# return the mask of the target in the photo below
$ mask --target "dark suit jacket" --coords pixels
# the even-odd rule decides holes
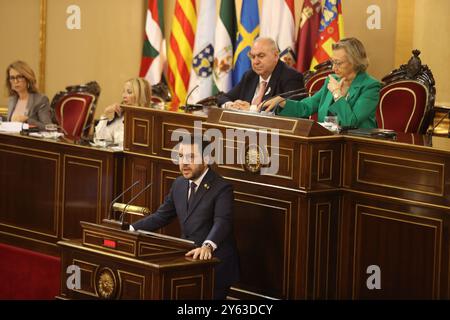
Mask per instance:
[[[51,110],[49,104],[49,99],[45,96],[38,93],[31,93],[30,92],[26,109],[28,112],[28,117],[27,124],[38,126],[40,130],[44,130],[46,124],[52,123],[52,117]],[[7,120],[10,121],[18,100],[18,96],[10,96],[8,103],[8,115]]]
[[[134,223],[132,228],[150,231],[154,231],[170,223],[172,219],[178,216],[182,234],[182,238],[194,241],[200,247],[205,240],[210,240],[217,244],[217,248],[212,255],[222,260],[215,268],[216,287],[228,287],[239,280],[239,260],[233,230],[233,206],[234,198],[232,185],[221,177],[210,168],[194,195],[194,203],[187,211],[187,200],[189,181],[181,176],[174,181],[170,191],[163,203],[156,212],[145,218]]]
[[[303,88],[304,86],[303,75],[297,71],[289,67],[283,62],[279,60],[272,74],[266,90],[266,95],[263,97],[263,101],[278,95],[282,93]],[[250,70],[246,72],[240,82],[232,89],[227,93],[218,96],[217,98],[219,106],[229,101],[242,100],[251,103],[257,86],[259,82],[259,75],[255,73],[251,68]]]

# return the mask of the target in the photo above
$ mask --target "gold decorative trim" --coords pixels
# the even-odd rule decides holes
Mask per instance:
[[[282,292],[287,296],[289,292],[289,287],[290,283],[288,280],[290,270],[290,266],[288,260],[288,256],[290,251],[291,245],[291,229],[287,226],[291,225],[292,215],[292,207],[293,203],[289,201],[278,199],[262,196],[236,191],[234,191],[235,197],[235,201],[274,209],[282,211],[284,216],[284,245],[283,268],[285,274],[283,275]],[[264,203],[260,203],[242,199],[238,199],[238,195],[247,196],[251,198],[257,198],[267,200],[274,202],[279,202],[287,204],[287,207],[279,207],[271,205]]]
[[[55,243],[37,239],[24,236],[7,232],[2,230],[0,230],[0,234],[3,234],[7,236],[14,237],[15,237],[32,241],[47,245],[55,247],[59,247]]]
[[[333,160],[334,150],[318,150],[317,172],[317,181],[332,181],[333,173]],[[321,154],[326,152],[330,153],[330,176],[327,178],[320,178],[321,159],[322,160],[324,159],[322,158],[321,158]]]
[[[170,279],[171,281],[170,291],[171,295],[171,300],[179,300],[178,295],[178,288],[180,287],[195,286],[195,283],[190,284],[178,285],[175,284],[175,281],[188,280],[200,279],[201,287],[200,285],[201,291],[200,295],[203,300],[204,296],[204,289],[203,291],[205,280],[203,274],[198,274],[200,275],[195,275],[182,277],[172,278]],[[164,296],[164,291],[163,293],[163,298]]]
[[[90,285],[94,292],[94,293],[84,290],[75,288],[71,290],[79,293],[95,297],[98,297],[98,294],[96,286],[94,282],[95,280],[95,274],[97,273],[98,269],[100,266],[97,264],[95,264],[78,259],[72,259],[72,265],[76,265],[82,270],[91,274],[90,281]],[[77,262],[88,265],[92,266],[94,268],[93,270],[89,270],[85,268],[82,268]],[[62,281],[64,283],[63,278]]]
[[[151,133],[150,122],[148,119],[134,117],[130,120],[132,120],[132,145],[146,147],[150,147],[150,137]],[[139,143],[135,142],[135,131],[136,121],[141,121],[146,123],[147,124],[146,133],[147,134],[146,139],[148,143],[147,144]],[[141,126],[144,127],[145,129],[145,126]]]
[[[442,259],[441,255],[442,245],[442,228],[443,220],[424,216],[419,216],[405,212],[370,206],[367,205],[355,204],[355,224],[353,250],[353,271],[352,280],[353,284],[352,293],[352,299],[357,299],[356,294],[356,255],[358,232],[358,217],[362,215],[369,216],[381,219],[391,220],[430,228],[434,230],[435,235],[433,267],[433,282],[432,289],[433,299],[437,298],[436,292],[440,293],[440,278],[441,268],[440,264]],[[386,213],[391,213],[415,218],[417,220],[422,219],[437,222],[439,226],[402,219],[386,216]],[[378,215],[367,212],[363,212],[363,210],[358,211],[359,208],[365,208],[372,209],[381,213]],[[436,264],[437,266],[437,280],[435,282],[436,276]],[[440,250],[435,246],[438,244]],[[438,286],[436,291],[436,282]],[[437,230],[438,227],[440,231]]]
[[[420,202],[418,201],[401,198],[385,195],[378,194],[351,189],[345,188],[340,189],[348,193],[353,193],[372,197],[381,198],[384,200],[386,199],[393,200],[400,202],[405,203],[436,209],[450,210],[450,206],[446,206],[438,205],[426,202]]]
[[[144,300],[145,296],[144,295],[146,284],[146,277],[139,274],[132,273],[121,269],[117,269],[118,276],[121,290],[117,293],[117,297],[122,298],[122,292],[124,287],[124,283],[127,282],[136,284],[140,286],[140,300]],[[128,279],[124,279],[123,280],[122,275],[126,275],[133,276],[137,278],[141,278],[142,282],[141,283]],[[152,279],[153,278],[153,274],[151,274]]]
[[[101,217],[102,206],[101,205],[102,186],[103,166],[103,160],[100,160],[93,158],[80,157],[69,154],[63,154],[63,178],[62,185],[61,220],[61,240],[70,240],[64,237],[64,227],[65,205],[66,169],[66,159],[70,158],[99,163],[98,167],[84,163],[67,160],[67,164],[78,165],[89,167],[97,169],[98,173],[97,178],[98,187],[97,196],[97,202],[96,223],[100,223]]]
[[[159,266],[155,264],[144,260],[141,260],[122,255],[121,255],[103,251],[105,250],[100,250],[93,248],[88,247],[69,241],[58,241],[58,245],[73,248],[79,250],[88,252],[101,255],[104,256],[117,259],[142,265],[149,268],[155,268]]]
[[[114,235],[112,236],[105,236],[105,234],[98,232],[90,230],[87,230],[83,229],[82,240],[84,246],[92,247],[93,248],[99,248],[99,249],[108,251],[133,257],[136,257],[137,253],[136,242],[129,239]],[[92,234],[92,235],[102,239],[109,238],[107,239],[111,238],[111,240],[119,240],[123,242],[123,244],[127,245],[127,244],[132,248],[133,252],[131,253],[115,249],[111,249],[107,247],[94,244],[87,242],[86,241],[86,236],[90,234]]]
[[[331,210],[332,206],[330,201],[327,203],[316,203],[316,209],[315,232],[315,247],[316,249],[314,253],[314,269],[317,273],[316,278],[313,284],[313,298],[325,298],[323,297],[316,297],[318,286],[320,290],[321,276],[320,268],[321,264],[321,250],[322,244],[320,235],[318,231],[322,225],[322,217],[324,213],[328,215],[327,228],[327,240],[326,244],[327,248],[326,265],[326,271],[325,275],[326,281],[326,288],[325,292],[328,293],[328,280],[329,260],[330,240],[331,214]],[[328,213],[322,210],[318,210],[320,206],[328,206]],[[319,269],[316,267],[319,266]]]
[[[161,150],[172,152],[172,149],[170,148],[165,147],[164,140],[165,136],[166,138],[165,131],[166,133],[167,131],[169,137],[172,134],[169,135],[169,133],[173,132],[174,130],[168,130],[170,129],[165,130],[165,127],[168,126],[172,126],[176,128],[175,131],[176,130],[180,128],[192,129],[193,132],[195,128],[195,126],[191,126],[179,124],[168,122],[163,122],[161,126]],[[202,133],[203,135],[206,130],[206,128],[202,127]]]
[[[52,152],[39,150],[40,149],[26,148],[22,147],[13,145],[9,145],[0,143],[0,146],[8,147],[12,149],[21,149],[30,151],[31,150],[33,151],[56,156],[56,158],[47,157],[40,155],[15,151],[5,148],[0,150],[0,152],[14,154],[22,156],[35,158],[47,160],[55,162],[55,193],[54,195],[55,203],[53,204],[54,208],[54,216],[53,214],[54,222],[53,228],[54,230],[54,234],[45,233],[26,228],[23,228],[7,224],[1,223],[0,224],[1,225],[23,231],[41,235],[46,236],[53,238],[58,238],[58,234],[59,228],[58,229],[59,219],[58,211],[59,193],[60,169],[60,154]]]
[[[416,160],[409,158],[405,158],[393,156],[389,156],[384,154],[374,154],[374,153],[359,151],[358,149],[357,161],[356,182],[361,183],[379,186],[392,188],[405,191],[410,191],[423,194],[438,196],[444,196],[444,188],[445,166],[443,163],[429,162],[431,161]],[[371,182],[360,178],[360,162],[362,154],[367,155],[371,155],[380,158],[386,158],[402,160],[410,162],[423,163],[437,166],[442,168],[441,183],[440,187],[441,191],[440,193],[422,191],[415,189],[401,187],[393,185]],[[383,164],[388,165],[406,168],[412,168],[417,170],[428,171],[434,171],[429,169],[416,168],[404,165],[398,164],[393,164],[386,162],[378,162]],[[377,161],[371,160],[372,162],[377,163]],[[363,161],[368,161],[367,159]],[[434,172],[439,172],[438,170]]]
[[[45,92],[45,81],[46,59],[46,53],[47,31],[47,0],[40,0],[40,16],[39,39],[39,92]]]
[[[240,123],[225,121],[223,119],[224,114],[235,114],[238,112],[233,112],[226,110],[224,110],[221,114],[219,120],[217,121],[221,124],[228,124],[232,125],[236,130],[236,125],[240,128],[253,128],[257,130],[261,129],[261,128],[273,130],[274,128],[272,127],[258,126],[249,124],[245,124],[245,127],[239,127]],[[295,128],[296,129],[298,125],[298,121],[293,119],[283,118],[279,117],[275,119],[281,122],[285,122],[290,124],[292,128],[291,130],[282,129],[276,128],[277,130],[291,133],[295,132]],[[243,113],[245,114],[240,114],[243,116],[263,118],[274,119],[273,116],[268,116],[260,114],[256,115],[248,114]]]

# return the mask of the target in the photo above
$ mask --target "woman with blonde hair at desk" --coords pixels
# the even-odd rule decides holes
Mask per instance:
[[[100,120],[95,129],[95,138],[113,142],[119,146],[123,146],[124,133],[124,129],[122,109],[119,104],[115,103],[107,107],[100,119]],[[126,81],[123,88],[122,97],[122,105],[138,106],[143,107],[150,107],[152,94],[150,85],[149,85],[148,81],[142,78],[133,78]]]
[[[369,75],[366,71],[368,64],[368,60],[364,46],[357,38],[345,38],[332,45],[333,52],[331,62],[332,62],[334,74],[329,75],[321,89],[311,97],[299,101],[291,100],[287,100],[278,96],[261,104],[260,109],[271,110],[277,105],[283,108],[278,114],[284,116],[307,118],[309,116],[317,112],[319,122],[323,122],[326,116],[337,116],[341,126],[364,128],[376,128],[377,124],[375,115],[377,105],[379,100],[381,83]]]
[[[46,96],[39,93],[36,84],[36,79],[35,74],[28,64],[20,60],[12,63],[6,68],[6,88],[9,95],[7,121],[12,121],[26,123],[33,126],[37,126],[41,130],[45,129],[45,124],[51,124],[52,122],[51,110],[49,104],[49,100]]]

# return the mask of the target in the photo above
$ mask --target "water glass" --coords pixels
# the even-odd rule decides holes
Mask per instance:
[[[338,116],[325,116],[324,119],[324,123],[325,127],[331,131],[335,132],[339,130],[339,127]]]

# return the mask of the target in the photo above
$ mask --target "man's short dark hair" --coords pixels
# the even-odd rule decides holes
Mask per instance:
[[[204,151],[206,148],[211,142],[207,140],[204,139],[203,135],[199,135],[188,134],[180,136],[179,141],[181,144],[188,145],[197,145],[198,149],[198,150],[202,156],[204,155]]]

